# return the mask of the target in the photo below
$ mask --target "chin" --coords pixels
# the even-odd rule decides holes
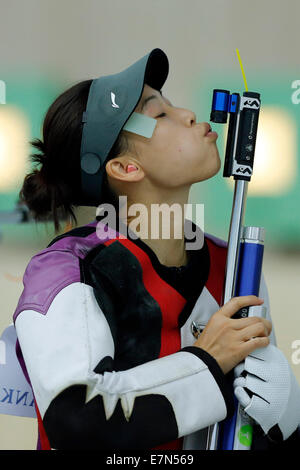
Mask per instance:
[[[221,167],[221,161],[217,146],[215,148],[215,151],[210,154],[208,162],[209,164],[208,172],[210,173],[210,176],[207,177],[211,177],[218,173]]]
[[[213,177],[219,172],[220,168],[220,167],[219,165],[216,169],[215,167],[215,170],[210,172],[207,177],[207,178],[204,179],[209,179]]]
[[[201,178],[197,180],[200,181],[204,181],[209,179],[216,175],[219,171],[221,167],[221,163],[220,159],[219,159],[212,163],[214,163],[215,164],[211,164],[209,168],[208,167],[205,173],[202,172]]]
[[[221,160],[219,156],[219,155],[218,153],[218,158],[216,164],[216,169],[215,174],[218,173],[221,167]]]
[[[217,147],[216,148],[216,152],[214,156],[211,160],[211,177],[218,173],[221,167],[221,161]]]

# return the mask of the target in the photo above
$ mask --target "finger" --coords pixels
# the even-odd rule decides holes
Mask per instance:
[[[240,330],[252,325],[259,323],[263,323],[268,332],[268,336],[271,333],[272,329],[272,323],[268,320],[264,318],[260,317],[245,317],[247,318],[236,319],[232,319],[231,322],[232,327],[236,330]]]
[[[269,335],[269,331],[263,322],[258,322],[243,329],[239,331],[241,341],[247,341],[255,337],[268,337]]]
[[[259,317],[247,317],[243,318],[237,319],[232,319],[231,321],[231,325],[235,330],[239,330],[247,327],[248,326],[256,324],[260,320]]]
[[[264,301],[265,300],[259,298],[259,297],[252,295],[248,295],[250,296],[244,296],[234,297],[227,302],[218,312],[227,317],[230,317],[236,313],[239,309],[247,306],[256,305],[261,305]]]
[[[272,323],[268,320],[264,318],[260,318],[260,319],[264,324],[268,331],[268,334],[269,336],[272,330]]]
[[[241,349],[241,353],[243,357],[244,358],[250,354],[253,351],[258,348],[267,347],[269,343],[270,345],[270,340],[268,336],[264,336],[262,337],[258,336],[253,338],[252,338],[247,341],[245,341],[240,345]]]

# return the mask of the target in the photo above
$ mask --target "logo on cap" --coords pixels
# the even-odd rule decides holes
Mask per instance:
[[[115,102],[115,95],[112,91],[111,94],[112,107],[117,108],[119,108],[119,104],[118,106]]]

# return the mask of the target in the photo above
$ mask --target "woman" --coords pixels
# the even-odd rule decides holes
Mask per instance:
[[[186,250],[187,230],[193,229],[194,239],[201,233],[200,228],[186,219],[184,209],[191,185],[214,176],[221,166],[216,142],[218,135],[209,132],[208,123],[197,123],[194,112],[171,104],[161,91],[168,74],[168,60],[163,51],[157,48],[121,73],[79,83],[60,95],[49,108],[43,126],[43,142],[37,140],[32,144],[41,152],[31,158],[43,166],[26,176],[20,195],[38,221],[52,210],[55,229],[59,230],[59,210],[76,218],[71,207],[81,205],[97,206],[102,203],[111,203],[117,214],[117,227],[100,222],[102,214],[89,224],[74,229],[55,238],[47,247],[32,258],[24,273],[24,289],[14,315],[21,364],[32,385],[39,419],[39,432],[42,448],[67,449],[189,449],[205,448],[207,427],[230,416],[233,410],[233,399],[228,374],[256,348],[266,349],[270,342],[271,326],[270,319],[253,318],[231,319],[232,315],[244,306],[262,304],[263,300],[254,296],[234,298],[220,309],[227,248],[220,240],[206,235],[200,248],[195,249],[191,243]],[[151,211],[154,204],[176,205],[178,217],[171,220],[170,236],[166,239],[162,236],[163,229]],[[133,223],[136,213],[131,210],[136,202],[140,204],[139,231]],[[147,226],[158,230],[159,237],[147,236]],[[191,327],[193,321],[204,326],[193,334]],[[268,308],[266,287],[263,282],[261,293]],[[118,206],[119,196],[127,196],[127,204]],[[183,233],[179,239],[175,234],[180,227]]]

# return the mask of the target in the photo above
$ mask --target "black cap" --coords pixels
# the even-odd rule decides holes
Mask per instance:
[[[80,157],[81,173],[81,192],[77,204],[96,207],[101,201],[101,189],[103,177],[105,170],[105,161],[110,151],[126,123],[134,111],[142,95],[145,83],[156,90],[160,90],[166,81],[169,70],[169,63],[166,55],[161,49],[156,48],[123,71],[119,73],[94,79],[90,87],[86,110],[82,118],[83,126]]]

